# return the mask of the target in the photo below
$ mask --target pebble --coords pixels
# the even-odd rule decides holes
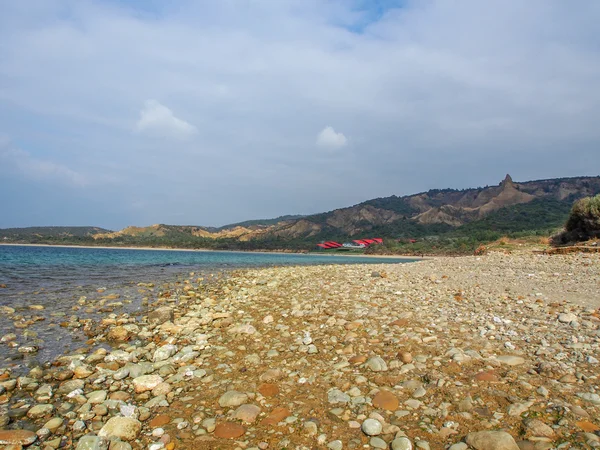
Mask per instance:
[[[382,433],[382,424],[378,420],[372,419],[367,419],[362,423],[361,428],[364,433],[369,436],[376,436]]]

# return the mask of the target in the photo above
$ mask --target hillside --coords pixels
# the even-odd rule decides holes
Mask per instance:
[[[60,226],[48,226],[46,227],[33,227],[0,229],[0,240],[11,240],[32,239],[53,237],[58,238],[69,238],[67,237],[84,238],[89,237],[101,233],[108,233],[111,231],[99,227],[83,226],[78,227]]]
[[[184,226],[159,224],[146,227],[131,226],[116,232],[90,227],[42,227],[23,229],[0,230],[0,237],[15,242],[38,242],[46,240],[50,243],[88,242],[99,245],[133,245],[228,249],[312,249],[316,243],[325,240],[344,240],[375,236],[395,240],[425,238],[457,247],[459,242],[491,241],[503,234],[536,233],[546,235],[564,224],[574,199],[600,193],[600,177],[582,177],[516,182],[508,175],[497,185],[462,190],[450,189],[436,189],[408,196],[395,196],[373,199],[350,207],[308,216],[282,216],[275,219],[246,221],[221,227]]]

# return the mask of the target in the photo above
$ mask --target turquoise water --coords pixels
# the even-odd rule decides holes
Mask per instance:
[[[59,354],[82,345],[87,337],[75,328],[63,328],[62,323],[82,319],[99,320],[106,311],[90,310],[79,303],[83,297],[93,302],[100,300],[103,295],[116,294],[121,305],[114,308],[114,313],[141,313],[143,298],[156,294],[143,291],[137,283],[172,283],[188,278],[191,271],[207,280],[231,270],[242,268],[301,265],[344,264],[407,263],[415,260],[401,259],[353,257],[349,256],[235,252],[216,252],[82,248],[37,246],[0,246],[0,285],[7,285],[0,288],[0,336],[9,333],[16,333],[18,345],[40,345],[40,351],[33,356],[26,356],[40,362],[49,360]],[[24,356],[5,344],[0,342],[0,365],[19,363]],[[1,310],[6,306],[16,311],[12,314]],[[45,309],[31,309],[30,305],[40,305]],[[24,322],[28,325],[22,328],[14,326]]]

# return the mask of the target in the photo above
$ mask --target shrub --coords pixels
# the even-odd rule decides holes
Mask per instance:
[[[593,197],[586,197],[578,200],[574,203],[567,221],[565,225],[565,230],[552,238],[552,243],[557,245],[578,242],[600,237],[600,194]]]

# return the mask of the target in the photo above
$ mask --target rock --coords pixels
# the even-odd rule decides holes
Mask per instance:
[[[218,402],[221,407],[233,407],[242,405],[248,401],[248,395],[234,390],[225,392],[220,398]]]
[[[41,418],[50,414],[54,411],[54,406],[51,404],[39,404],[29,409],[27,413],[27,417],[31,419],[37,419]]]
[[[378,420],[372,419],[367,419],[362,423],[361,428],[364,433],[369,436],[376,436],[382,433],[382,424]]]
[[[327,448],[331,450],[342,450],[343,448],[343,444],[341,440],[335,440],[333,441],[332,441],[327,444]]]
[[[107,339],[110,341],[127,341],[130,337],[129,331],[125,328],[121,326],[118,326],[111,328],[107,334]]]
[[[449,447],[448,450],[466,450],[468,449],[468,445],[466,443],[460,442],[455,444],[454,444]]]
[[[290,411],[284,407],[275,407],[260,423],[263,425],[275,425],[282,421],[291,415]]]
[[[537,419],[529,419],[524,422],[526,428],[529,433],[534,436],[538,436],[550,438],[554,438],[555,434],[554,430],[549,426],[541,421]]]
[[[169,344],[163,346],[158,348],[154,353],[153,357],[153,361],[157,362],[166,360],[172,356],[177,352],[177,346]]]
[[[59,427],[63,425],[64,420],[60,417],[56,417],[51,419],[45,423],[44,428],[48,428],[51,432],[55,432]]]
[[[342,403],[344,404],[349,403],[351,399],[349,395],[344,393],[338,389],[333,388],[335,389],[331,389],[328,393],[328,402],[332,404]]]
[[[214,430],[214,434],[216,437],[228,439],[234,439],[242,436],[246,432],[245,428],[241,425],[236,423],[227,422],[217,424]]]
[[[577,317],[575,314],[571,313],[560,313],[558,317],[558,321],[562,323],[570,323],[572,322],[577,321]]]
[[[476,450],[519,450],[519,447],[511,435],[502,431],[482,431],[478,432],[473,432],[468,434],[465,442]]]
[[[74,391],[83,389],[85,385],[84,381],[80,379],[75,379],[77,380],[72,380],[66,381],[60,384],[59,388],[57,390],[57,394],[62,395],[66,395]]]
[[[496,358],[498,361],[502,363],[507,365],[512,366],[520,365],[525,363],[525,359],[519,356],[509,355],[501,355]]]
[[[174,320],[174,315],[173,308],[165,306],[166,307],[160,307],[149,312],[148,317],[149,322],[161,324],[165,322],[172,321]]]
[[[276,395],[280,392],[278,387],[276,384],[262,383],[258,388],[258,392],[265,397],[271,397]]]
[[[256,328],[249,324],[242,324],[233,327],[228,330],[229,333],[236,334],[244,334],[251,335],[256,333]]]
[[[394,450],[412,450],[413,448],[411,441],[406,437],[400,437],[395,439],[394,439],[391,444],[391,449]]]
[[[141,432],[142,424],[136,419],[128,417],[113,417],[99,430],[98,436],[109,438],[115,437],[127,441],[135,440]]]
[[[382,439],[378,437],[372,437],[369,441],[370,446],[374,448],[383,449],[387,449],[388,447],[386,442]]]
[[[158,396],[165,395],[172,391],[172,387],[170,383],[162,382],[152,389],[152,395],[156,397]]]
[[[79,439],[76,450],[107,450],[109,447],[109,440],[95,435],[85,435]]]
[[[577,396],[581,398],[583,400],[591,403],[595,405],[600,405],[600,395],[599,395],[595,393],[578,393]]]
[[[374,357],[369,358],[366,363],[367,367],[368,367],[374,372],[378,372],[387,371],[388,369],[387,365],[385,362],[382,358],[378,356],[374,356]]]
[[[376,408],[383,409],[390,411],[394,411],[398,409],[399,405],[399,400],[391,391],[381,390],[376,394],[372,400],[372,403]]]
[[[93,404],[99,404],[105,401],[107,397],[107,391],[101,390],[97,391],[93,391],[86,395],[88,399],[88,403]]]
[[[132,382],[136,393],[142,393],[148,391],[150,391],[160,384],[164,381],[162,377],[158,375],[143,375],[136,378],[134,378]]]
[[[0,430],[0,445],[19,445],[26,446],[30,445],[36,441],[37,436],[34,432],[27,430],[15,430]]]
[[[261,411],[260,407],[252,404],[245,404],[238,407],[234,413],[233,417],[247,423],[253,423]]]

